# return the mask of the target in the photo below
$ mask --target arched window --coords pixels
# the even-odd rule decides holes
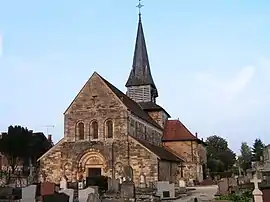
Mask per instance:
[[[113,138],[113,122],[110,120],[109,119],[106,123],[106,126],[107,138]]]
[[[98,125],[97,121],[93,121],[91,125],[93,139],[98,139]]]
[[[83,140],[84,138],[84,123],[80,122],[78,125],[78,130],[79,140]]]

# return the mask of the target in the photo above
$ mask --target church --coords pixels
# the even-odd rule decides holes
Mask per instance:
[[[179,120],[167,120],[171,117],[168,112],[155,102],[159,94],[151,73],[146,44],[142,23],[141,13],[139,17],[132,68],[126,83],[127,90],[126,94],[122,92],[116,87],[96,72],[93,73],[64,113],[64,137],[39,159],[41,172],[43,180],[59,183],[61,177],[64,176],[70,181],[82,180],[92,176],[107,176],[114,179],[126,180],[129,176],[136,186],[140,184],[143,175],[146,185],[158,181],[163,181],[178,182],[179,178],[198,180],[202,180],[204,171],[203,167],[206,162],[204,154],[204,143],[188,131]],[[128,172],[128,168],[132,169],[132,176]]]

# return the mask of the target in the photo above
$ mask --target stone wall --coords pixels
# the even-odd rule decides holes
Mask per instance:
[[[153,182],[158,180],[158,160],[157,156],[148,150],[131,137],[130,138],[130,165],[132,166],[133,170],[133,178],[135,185],[138,185],[140,179],[140,175],[143,174],[146,178],[146,182],[149,186],[149,182]]]
[[[162,136],[163,134],[161,130],[157,129],[141,120],[137,118],[131,117],[128,119],[130,120],[129,125],[129,134],[135,137],[143,140],[147,140],[147,141],[152,143],[153,144],[161,146],[162,144]]]
[[[103,141],[107,139],[106,128],[106,121],[110,119],[113,123],[114,134],[114,138],[121,138],[121,135],[125,135],[127,131],[127,112],[126,108],[116,96],[100,78],[98,75],[94,74],[88,81],[77,96],[65,113],[64,124],[65,137],[67,141],[78,141],[79,132],[77,127],[79,123],[84,123],[84,141],[88,141],[93,139],[93,134],[91,134],[91,123],[96,120],[98,124],[98,136],[97,140]]]
[[[168,115],[163,111],[151,111],[147,113],[153,118],[151,119],[155,120],[163,129],[165,126],[165,124],[168,119]]]
[[[171,150],[185,161],[183,172],[183,177],[187,180],[192,179],[201,181],[203,177],[202,163],[203,164],[207,163],[206,162],[206,151],[205,147],[201,144],[199,144],[195,141],[173,141],[169,142],[165,142],[163,143],[165,147],[169,148],[169,150]]]
[[[172,162],[168,161],[159,161],[159,180],[162,181],[170,181],[172,183],[177,183],[177,181],[179,178],[180,171],[177,163]]]

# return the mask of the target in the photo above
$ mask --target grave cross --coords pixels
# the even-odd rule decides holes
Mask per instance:
[[[254,202],[263,202],[263,194],[259,188],[258,183],[262,181],[261,180],[257,178],[257,172],[256,172],[253,177],[254,178],[249,181],[254,183],[254,189],[252,193],[254,198]]]
[[[255,173],[253,177],[254,178],[249,181],[252,182],[254,184],[254,188],[257,189],[259,189],[258,183],[262,182],[261,181],[261,180],[257,178],[257,173]]]

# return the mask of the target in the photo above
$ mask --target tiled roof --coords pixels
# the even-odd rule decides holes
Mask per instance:
[[[164,109],[160,106],[153,102],[139,102],[141,103],[137,103],[146,111],[164,111],[168,116],[170,119],[170,115],[164,110],[166,109]]]
[[[152,144],[147,141],[143,140],[133,137],[131,138],[133,138],[137,141],[142,145],[148,149],[156,155],[162,160],[178,162],[185,162],[182,159],[170,152],[163,147],[161,146],[157,146]]]
[[[115,94],[123,103],[131,112],[140,118],[146,121],[150,124],[151,124],[157,128],[161,130],[163,130],[160,125],[149,116],[147,112],[144,111],[142,107],[141,107],[134,101],[127,96],[113,85],[105,79],[99,75],[100,77],[106,84]]]
[[[165,125],[163,137],[163,141],[193,141],[191,140],[198,141],[202,141],[195,136],[178,120],[167,120]]]

